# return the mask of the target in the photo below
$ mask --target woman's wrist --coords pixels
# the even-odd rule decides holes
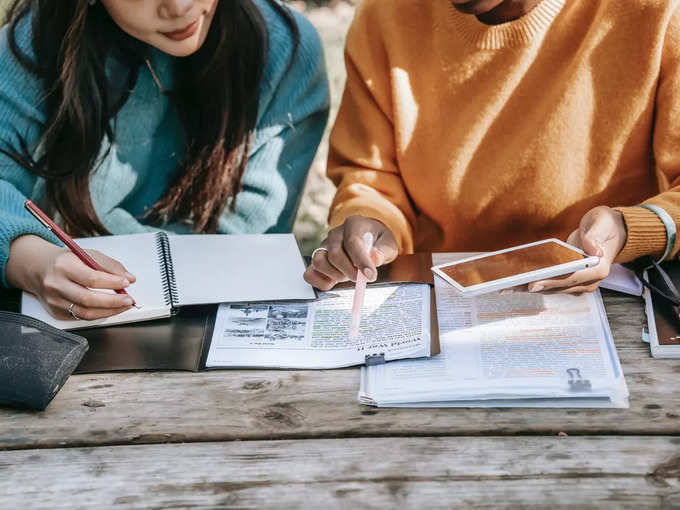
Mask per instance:
[[[664,253],[667,243],[667,234],[666,229],[663,223],[655,213],[645,208],[634,206],[628,207],[617,207],[613,209],[619,212],[623,215],[627,235],[625,243],[621,251],[615,261],[621,263],[631,261],[645,255],[651,255],[658,258]]]
[[[13,287],[35,293],[40,289],[42,277],[49,261],[62,249],[38,236],[29,234],[18,237],[11,243],[9,255],[5,268],[6,281]]]
[[[656,214],[659,219],[663,223],[666,230],[666,245],[663,253],[658,261],[659,263],[667,259],[668,259],[674,248],[676,242],[677,230],[674,220],[665,209],[653,204],[643,204],[638,207],[647,209]]]

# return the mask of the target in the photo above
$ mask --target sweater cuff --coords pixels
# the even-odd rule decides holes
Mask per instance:
[[[24,235],[35,235],[42,238],[47,241],[58,246],[64,246],[57,237],[32,218],[27,221],[17,221],[13,218],[10,225],[6,229],[0,230],[0,288],[9,289],[13,287],[8,283],[6,276],[6,265],[8,260],[11,243],[16,239]]]
[[[382,208],[372,204],[358,203],[351,200],[347,202],[342,203],[331,209],[329,221],[329,229],[335,228],[343,224],[348,217],[355,215],[363,216],[367,218],[374,219],[384,224],[393,234],[397,243],[399,254],[409,254],[414,252],[412,227],[401,212],[391,202],[388,209]],[[396,210],[388,210],[393,207]]]
[[[667,239],[666,229],[663,223],[655,213],[647,209],[640,207],[618,207],[614,209],[622,213],[627,231],[627,235],[626,242],[623,248],[614,261],[618,263],[629,262],[642,256],[649,255],[658,258],[664,253],[666,247]],[[674,253],[675,249],[671,252]]]

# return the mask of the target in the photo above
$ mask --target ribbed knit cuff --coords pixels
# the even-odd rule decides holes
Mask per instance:
[[[617,207],[616,210],[622,213],[626,225],[627,233],[627,237],[625,245],[617,257],[615,262],[619,263],[631,261],[641,256],[650,255],[658,258],[664,253],[666,246],[667,238],[666,229],[663,223],[655,213],[647,209],[639,207]]]

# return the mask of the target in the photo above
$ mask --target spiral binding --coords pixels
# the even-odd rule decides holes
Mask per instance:
[[[173,314],[178,311],[179,295],[176,282],[174,269],[168,236],[165,232],[158,232],[156,236],[157,252],[159,260],[159,265],[161,273],[164,299],[166,305],[170,306]]]

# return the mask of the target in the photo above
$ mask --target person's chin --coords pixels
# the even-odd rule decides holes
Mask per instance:
[[[197,52],[204,43],[205,37],[201,37],[200,32],[191,37],[180,41],[174,41],[162,35],[155,39],[152,45],[159,50],[172,56],[177,57],[187,57]]]
[[[502,3],[505,0],[472,0],[466,1],[456,0],[452,0],[454,7],[458,10],[464,13],[474,15],[482,15],[488,13]]]
[[[201,20],[200,24],[195,32],[187,37],[181,39],[177,39],[160,32],[156,34],[153,40],[152,45],[158,49],[174,57],[186,57],[191,55],[198,51],[205,42],[210,25],[210,20]]]

